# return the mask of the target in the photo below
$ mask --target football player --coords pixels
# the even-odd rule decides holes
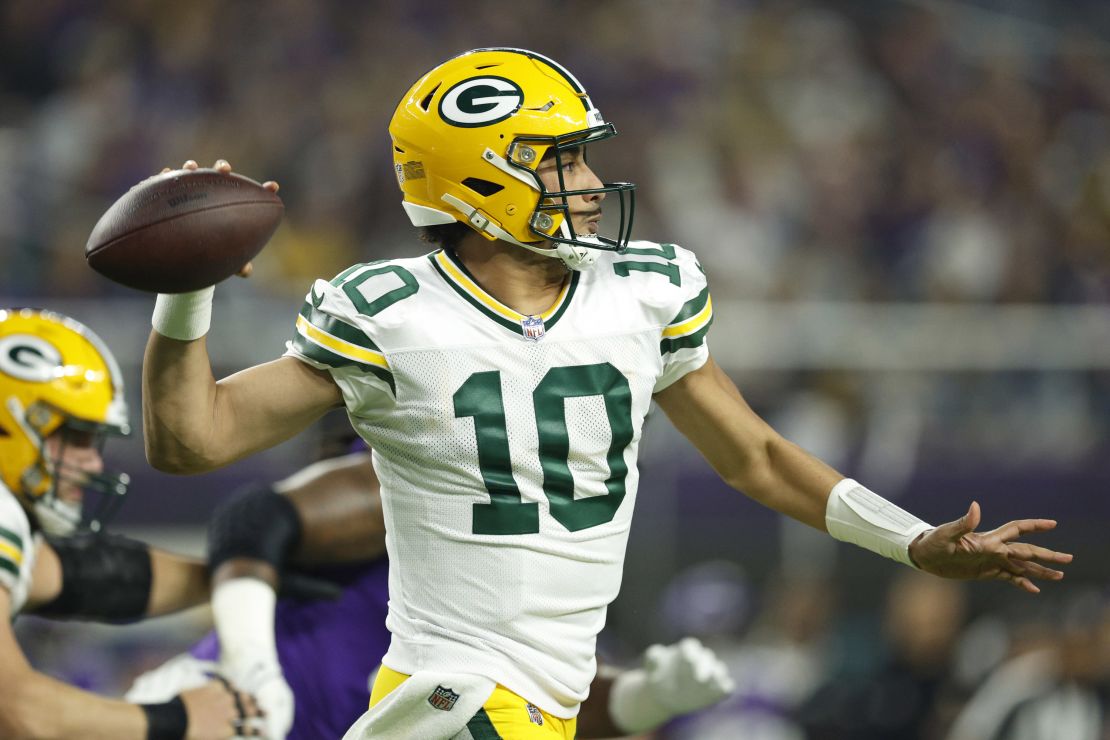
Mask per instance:
[[[383,519],[377,479],[368,452],[363,450],[315,464],[273,486],[246,490],[220,505],[211,518],[208,539],[216,629],[186,653],[139,677],[125,697],[134,702],[157,703],[200,684],[213,674],[225,675],[255,696],[264,713],[269,739],[309,740],[338,737],[365,711],[371,678],[390,642],[385,624],[388,598]],[[642,667],[627,671],[608,670],[596,679],[578,717],[579,738],[612,737],[652,729],[673,717],[698,710],[728,696],[734,684],[713,652],[691,638],[672,646],[651,646]],[[316,600],[279,599],[278,588],[303,571],[336,586],[336,594]],[[627,705],[638,707],[634,728],[623,725]],[[310,586],[302,581],[297,590],[304,594]]]
[[[101,524],[121,503],[128,487],[126,475],[105,473],[100,448],[107,435],[128,433],[128,420],[119,368],[110,351],[95,334],[79,323],[59,314],[34,309],[0,309],[0,614],[0,684],[0,737],[196,740],[260,734],[250,721],[256,714],[253,698],[209,677],[196,686],[157,703],[138,704],[97,696],[49,677],[31,668],[15,637],[11,620],[22,611],[49,617],[117,622],[158,615],[200,604],[209,597],[205,563],[178,557],[133,540],[101,533]]]
[[[371,707],[347,737],[538,737],[573,738],[576,715],[595,675],[594,642],[618,589],[638,478],[636,459],[643,420],[654,400],[731,487],[784,514],[913,567],[946,577],[1000,579],[1035,593],[1034,578],[1059,579],[1070,556],[1016,541],[1021,534],[1053,528],[1051,520],[1020,520],[981,534],[976,503],[957,521],[933,528],[784,439],[757,416],[710,356],[706,339],[714,315],[706,278],[692,251],[673,245],[630,240],[635,192],[632,183],[601,183],[587,162],[586,152],[616,135],[575,76],[549,57],[516,48],[467,51],[426,73],[403,95],[390,124],[394,165],[407,215],[438,248],[430,254],[357,265],[311,286],[284,357],[215,381],[204,339],[211,325],[212,289],[157,298],[144,367],[144,426],[148,457],[160,469],[181,473],[209,471],[287,439],[333,407],[344,406],[357,432],[371,445],[381,486],[390,562],[388,626],[392,636],[371,696]],[[609,234],[599,228],[603,214],[617,225]]]

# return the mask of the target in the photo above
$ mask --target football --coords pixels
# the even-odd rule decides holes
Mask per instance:
[[[211,286],[235,274],[265,246],[281,221],[284,208],[280,197],[245,176],[208,169],[170,171],[144,180],[119,198],[100,218],[87,241],[85,255],[90,267],[117,283],[140,290],[163,293],[182,293]]]

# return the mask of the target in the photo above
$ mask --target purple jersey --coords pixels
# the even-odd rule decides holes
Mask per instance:
[[[368,677],[378,666],[389,645],[390,636],[385,626],[388,597],[388,561],[384,558],[365,564],[314,570],[312,575],[334,582],[343,588],[342,596],[334,601],[301,602],[284,599],[278,601],[275,614],[275,635],[278,657],[286,679],[295,697],[294,723],[287,740],[312,740],[341,737],[367,708],[369,699]],[[219,656],[218,639],[213,631],[189,651],[195,658],[216,661]]]

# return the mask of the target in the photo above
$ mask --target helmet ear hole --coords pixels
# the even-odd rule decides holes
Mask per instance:
[[[469,177],[462,181],[462,184],[482,196],[487,197],[495,194],[504,189],[503,185],[479,178]]]

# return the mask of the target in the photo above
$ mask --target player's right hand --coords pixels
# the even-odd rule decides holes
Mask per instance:
[[[232,168],[230,164],[227,160],[221,158],[216,160],[212,167],[215,170],[224,174],[232,173]],[[241,267],[237,274],[239,277],[246,278],[250,276],[253,270],[253,266],[250,261]],[[269,180],[263,183],[263,187],[273,193],[277,193],[280,187],[276,181]],[[199,166],[197,162],[190,159],[183,164],[181,169],[188,170],[196,170]],[[169,166],[162,169],[161,175],[173,170]]]
[[[260,729],[261,711],[252,696],[236,689],[226,682],[217,680],[209,682],[197,688],[182,692],[180,696],[184,704],[188,718],[188,728],[186,740],[224,740],[241,737],[269,737]]]

